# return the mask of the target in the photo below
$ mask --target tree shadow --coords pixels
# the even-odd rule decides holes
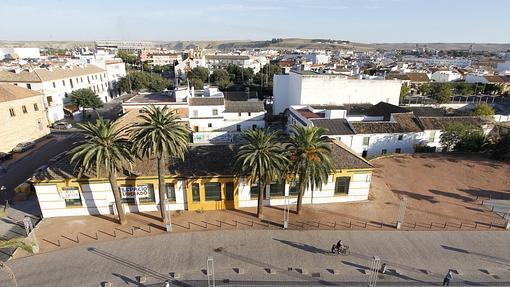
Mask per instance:
[[[282,243],[301,250],[316,254],[328,254],[332,252],[330,250],[326,250],[310,245],[302,243],[285,240],[281,239],[273,238],[273,240],[278,241]]]
[[[457,189],[457,190],[465,193],[470,195],[474,197],[482,197],[496,199],[510,199],[510,192],[508,191],[500,191],[490,190],[478,188],[471,188],[467,189]]]
[[[508,266],[510,266],[510,259],[506,258],[488,255],[476,252],[473,252],[465,249],[444,245],[440,245],[442,248],[449,251],[461,253],[468,254],[480,257],[491,262]]]
[[[422,200],[427,201],[431,203],[438,203],[439,201],[435,199],[435,197],[412,192],[400,190],[392,189],[392,193],[393,192],[399,195],[404,195],[410,198],[418,200]]]
[[[132,284],[139,287],[145,287],[146,285],[140,283],[135,280],[132,279],[126,276],[116,273],[112,273],[112,275],[119,278],[127,285]]]
[[[460,200],[464,202],[473,202],[474,200],[472,197],[464,196],[457,193],[451,192],[447,192],[434,189],[429,189],[429,193],[430,192],[434,194],[452,198],[455,199]]]

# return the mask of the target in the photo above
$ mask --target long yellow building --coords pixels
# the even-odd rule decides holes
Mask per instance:
[[[191,147],[183,162],[179,160],[167,165],[165,177],[165,188],[169,210],[206,210],[227,209],[257,206],[258,187],[250,182],[248,178],[236,176],[233,167],[237,146],[231,145],[204,145]],[[114,212],[114,200],[108,179],[90,174],[77,179],[77,170],[69,164],[69,157],[63,157],[44,170],[40,170],[32,179],[44,217],[68,216],[94,214],[108,214]],[[369,194],[373,166],[340,142],[336,141],[332,143],[333,159],[336,170],[329,178],[327,183],[319,190],[305,190],[303,204],[314,204],[366,200]],[[159,202],[156,164],[154,159],[147,159],[134,163],[131,167],[118,173],[118,182],[126,212],[157,211]],[[267,185],[264,197],[264,205],[283,205],[285,196],[289,196],[292,203],[296,200],[298,190],[294,182],[288,180],[280,182],[274,182]]]

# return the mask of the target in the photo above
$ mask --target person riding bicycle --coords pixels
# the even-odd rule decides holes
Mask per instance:
[[[345,246],[344,245],[342,242],[342,240],[339,240],[336,245],[337,250],[341,250],[344,249]]]

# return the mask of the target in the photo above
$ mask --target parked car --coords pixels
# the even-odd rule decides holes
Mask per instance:
[[[24,152],[30,149],[35,147],[35,143],[33,142],[24,142],[16,145],[12,150],[12,152],[19,153]]]
[[[11,153],[0,152],[0,161],[5,161],[12,158],[13,157]]]
[[[63,121],[59,122],[53,123],[52,128],[57,129],[68,129],[72,128],[72,125],[70,123]]]

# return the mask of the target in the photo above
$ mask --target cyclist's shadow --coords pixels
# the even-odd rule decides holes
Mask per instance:
[[[281,239],[273,238],[273,240],[275,240],[295,248],[299,249],[316,254],[331,255],[333,255],[330,250],[329,250],[318,248],[314,246],[302,243],[285,240]]]

